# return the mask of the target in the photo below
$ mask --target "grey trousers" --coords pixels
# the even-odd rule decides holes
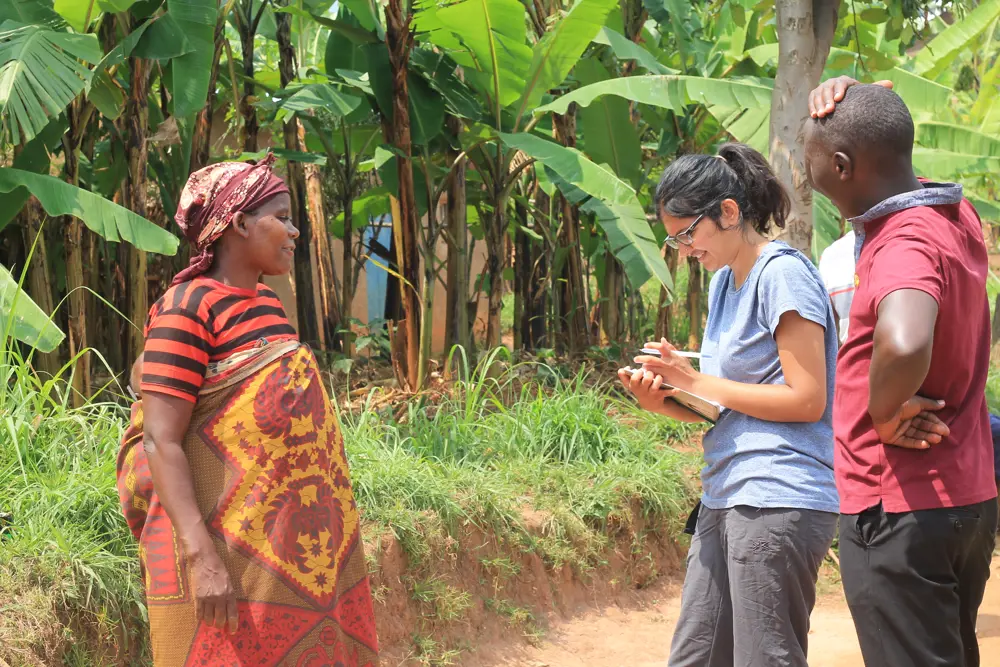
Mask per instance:
[[[682,592],[680,617],[673,636],[669,667],[806,667],[807,639],[810,615],[815,602],[815,588],[819,567],[832,542],[838,515],[820,511],[796,509],[763,509],[745,506],[715,511],[702,506],[687,561],[687,571]]]

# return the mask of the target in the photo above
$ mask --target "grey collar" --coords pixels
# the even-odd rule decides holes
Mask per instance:
[[[963,185],[954,183],[947,183],[925,182],[923,189],[901,193],[888,198],[877,204],[861,215],[847,220],[854,226],[863,225],[890,214],[903,210],[920,206],[952,205],[961,202],[963,195]]]

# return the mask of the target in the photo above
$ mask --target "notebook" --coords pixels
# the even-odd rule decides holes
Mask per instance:
[[[664,401],[673,401],[693,412],[705,420],[712,424],[716,423],[724,406],[720,404],[695,394],[682,390],[667,384],[663,384],[660,388],[667,389],[676,389],[678,393],[673,396],[665,398]],[[641,369],[625,368],[629,371],[633,373],[637,372]]]

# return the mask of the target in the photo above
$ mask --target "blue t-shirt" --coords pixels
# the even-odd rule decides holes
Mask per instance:
[[[768,384],[785,383],[774,335],[782,315],[790,310],[825,327],[827,406],[821,420],[815,423],[782,423],[765,421],[726,409],[704,439],[703,504],[713,510],[743,505],[764,508],[794,508],[836,512],[840,509],[833,473],[832,409],[838,341],[834,316],[824,284],[815,266],[803,255],[782,242],[771,242],[764,248],[743,285],[736,290],[731,269],[725,267],[713,276],[709,292],[709,313],[702,345],[701,371],[705,373],[743,383]]]

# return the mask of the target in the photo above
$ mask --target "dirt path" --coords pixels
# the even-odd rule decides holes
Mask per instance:
[[[679,587],[675,584],[667,584],[644,594],[635,610],[609,607],[552,627],[538,646],[516,651],[515,655],[484,663],[496,667],[664,667],[671,635],[679,610]],[[811,667],[858,667],[862,662],[853,624],[839,584],[825,586],[813,615],[809,649]],[[1000,667],[1000,555],[994,558],[992,574],[980,612],[978,633],[980,640],[983,667]]]

